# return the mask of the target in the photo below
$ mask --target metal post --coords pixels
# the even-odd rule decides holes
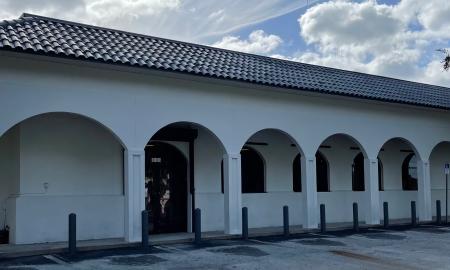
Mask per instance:
[[[289,231],[289,209],[287,205],[283,206],[283,218],[284,236],[287,237],[288,237],[290,232]]]
[[[69,239],[68,243],[69,247],[69,254],[70,256],[74,256],[76,253],[77,248],[76,247],[76,214],[72,213],[70,214],[69,215]]]
[[[190,139],[189,144],[189,153],[188,151],[189,157],[189,180],[191,199],[191,212],[192,216],[195,216],[196,199],[195,182],[195,172],[194,174],[195,168],[195,163],[194,165],[195,159],[195,155],[194,157],[195,152],[194,145],[194,141]],[[192,221],[192,228],[195,228],[195,218],[193,218]]]
[[[242,238],[245,240],[249,239],[248,238],[248,211],[247,207],[243,207],[242,210]]]
[[[436,221],[437,225],[440,225],[441,223],[441,204],[440,200],[437,200],[436,203]]]
[[[325,233],[326,231],[326,219],[325,210],[325,206],[324,204],[320,204],[320,225],[321,233]]]
[[[416,227],[415,226],[417,225],[416,208],[416,203],[415,201],[411,201],[411,222],[412,226]]]
[[[201,240],[201,211],[198,207],[194,212],[195,214],[194,219],[195,217],[195,244],[200,244]]]
[[[445,195],[446,201],[446,205],[445,210],[446,208],[445,214],[446,212],[445,219],[445,223],[448,224],[448,175],[446,172],[445,176],[446,174],[446,197]]]
[[[353,227],[354,231],[359,232],[359,226],[358,209],[358,205],[355,201],[353,204]]]
[[[144,210],[141,212],[142,226],[142,247],[144,250],[148,249],[149,245],[149,228],[148,215],[148,211]]]
[[[389,226],[389,217],[388,202],[383,202],[383,208],[384,216],[383,220],[384,228],[386,228],[386,230]]]

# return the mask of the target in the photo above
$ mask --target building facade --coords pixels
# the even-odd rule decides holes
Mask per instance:
[[[130,34],[25,14],[20,20],[0,23],[0,198],[0,225],[9,227],[11,244],[67,241],[67,215],[77,213],[79,239],[125,238],[129,242],[140,241],[141,210],[148,209],[151,214],[151,233],[188,232],[192,230],[192,208],[202,209],[202,230],[237,234],[241,233],[241,207],[248,207],[250,228],[282,226],[282,206],[289,205],[291,224],[317,229],[319,218],[318,205],[326,204],[327,222],[334,223],[352,222],[352,202],[359,203],[361,222],[378,225],[383,217],[381,209],[384,201],[389,203],[390,218],[400,220],[410,217],[410,202],[417,201],[419,221],[431,221],[436,212],[435,200],[445,201],[445,185],[444,164],[450,162],[450,102],[448,89],[368,75],[326,69],[318,82],[350,74],[363,78],[364,87],[376,91],[380,84],[390,85],[391,100],[358,93],[353,95],[311,90],[267,83],[193,74],[169,68],[143,68],[124,63],[128,54],[104,43],[103,61],[96,61],[95,50],[81,47],[79,42],[92,43],[104,34],[132,35]],[[79,34],[79,39],[68,39],[64,27],[96,32],[99,36]],[[290,69],[296,69],[295,63],[236,53],[260,61],[273,61]],[[160,39],[167,55],[178,54],[177,50],[164,47],[166,40]],[[257,69],[265,76],[270,73],[277,78],[282,75],[272,70]],[[107,60],[107,50],[115,51],[119,60]],[[307,80],[313,72],[296,77]],[[146,36],[134,35],[135,40],[145,40]],[[68,47],[60,44],[62,39],[73,48]],[[139,47],[159,55],[149,47]],[[235,53],[210,48],[220,53]],[[192,45],[200,51],[208,48]],[[85,59],[81,53],[94,55]],[[190,47],[192,58],[197,52]],[[210,61],[226,61],[219,57]]]

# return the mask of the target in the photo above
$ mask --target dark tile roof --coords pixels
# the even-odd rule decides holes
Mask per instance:
[[[450,110],[450,89],[442,87],[348,71],[248,54],[177,41],[108,29],[29,14],[23,14],[19,19],[0,22],[0,50],[7,50],[101,62],[177,72],[284,88],[305,91],[408,104]]]

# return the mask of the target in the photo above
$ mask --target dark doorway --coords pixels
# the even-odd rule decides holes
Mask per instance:
[[[316,169],[317,191],[320,192],[328,192],[330,191],[329,182],[329,167],[328,162],[324,155],[318,151],[317,153],[316,151]]]
[[[187,232],[187,160],[180,151],[170,144],[150,141],[145,150],[146,202],[146,208],[149,212],[149,233],[155,234],[162,233]]]
[[[365,189],[364,161],[364,157],[362,153],[360,152],[361,153],[357,154],[353,161],[352,168],[352,191],[364,191]]]
[[[265,167],[264,162],[261,156],[255,149],[249,147],[245,147],[240,151],[241,157],[241,163],[242,193],[265,193]]]
[[[402,184],[403,190],[407,190],[416,191],[418,190],[418,186],[417,167],[417,162],[416,157],[414,153],[410,153],[404,160],[402,164]]]
[[[293,191],[296,192],[300,192],[302,191],[301,180],[301,155],[299,154],[297,154],[293,162]]]

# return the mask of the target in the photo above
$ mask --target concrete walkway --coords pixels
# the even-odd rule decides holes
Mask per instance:
[[[0,259],[21,257],[48,254],[62,253],[67,252],[68,242],[58,242],[56,243],[46,243],[36,244],[14,245],[10,244],[4,245],[0,245]],[[90,240],[77,241],[77,249],[80,251],[90,251],[138,247],[141,243],[128,243],[122,238],[114,239]],[[149,235],[149,245],[159,245],[187,243],[194,241],[194,233],[172,233],[170,234],[165,234]],[[272,236],[283,235],[283,227],[267,227],[265,228],[255,228],[249,229],[249,236],[253,237]],[[202,239],[207,240],[217,240],[240,239],[242,235],[228,235],[220,231],[213,232],[202,232]],[[327,224],[327,231],[336,231],[349,229],[353,228],[351,223],[336,223],[334,224]],[[302,226],[290,226],[290,233],[294,235],[311,232],[318,232],[318,229],[303,229]],[[390,222],[396,225],[407,224],[406,220]],[[379,225],[373,226],[369,226],[362,223],[360,225],[361,228],[374,227],[380,227]]]

